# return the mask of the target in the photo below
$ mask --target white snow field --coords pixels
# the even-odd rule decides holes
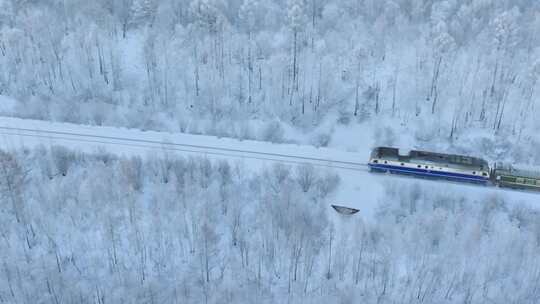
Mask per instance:
[[[227,159],[233,162],[240,162],[246,167],[254,170],[277,163],[294,165],[303,164],[311,164],[322,170],[330,170],[338,174],[341,179],[340,188],[327,204],[329,211],[331,203],[360,209],[357,215],[368,221],[372,220],[382,197],[384,187],[419,184],[425,189],[430,189],[442,193],[465,193],[474,200],[494,194],[501,195],[509,201],[528,205],[533,207],[540,203],[540,194],[532,192],[520,191],[442,181],[435,181],[401,176],[370,173],[366,165],[369,155],[365,153],[356,153],[327,148],[317,148],[312,146],[288,144],[276,144],[272,143],[176,133],[170,133],[120,128],[92,126],[4,117],[0,117],[0,143],[3,149],[9,150],[23,147],[50,146],[63,146],[72,150],[84,152],[107,151],[122,156],[145,156],[149,154],[176,155],[188,156],[193,155],[203,156],[213,159]],[[336,214],[332,217],[341,217]]]

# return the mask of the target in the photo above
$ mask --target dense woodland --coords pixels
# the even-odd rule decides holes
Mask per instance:
[[[303,130],[313,129],[326,119],[341,123],[368,122],[390,117],[393,128],[427,122],[437,137],[452,139],[472,129],[481,129],[522,140],[529,140],[537,124],[534,120],[539,114],[537,105],[540,69],[540,3],[535,0],[352,0],[334,1],[312,0],[263,1],[259,0],[117,0],[80,1],[76,0],[1,0],[0,8],[0,94],[14,97],[20,103],[13,115],[64,121],[268,139],[252,132],[251,121],[285,124]]]
[[[39,119],[258,139],[277,142],[315,137],[317,146],[330,144],[335,125],[373,134],[376,144],[391,145],[403,138],[411,146],[450,146],[454,151],[477,154],[491,161],[505,158],[540,164],[539,110],[540,44],[540,2],[535,0],[227,0],[0,0],[0,95],[16,99],[15,107],[0,114]],[[439,191],[417,184],[388,183],[375,218],[365,221],[361,215],[340,219],[328,205],[341,185],[338,173],[308,166],[267,165],[264,169],[247,168],[239,163],[198,158],[182,158],[165,152],[138,158],[126,158],[102,152],[87,155],[60,147],[45,147],[0,152],[0,303],[98,303],[540,303],[540,212],[505,196],[466,197],[466,192]]]
[[[276,164],[254,174],[237,164],[200,158],[174,158],[165,154],[155,158],[119,158],[105,153],[81,154],[54,147],[0,154],[0,182],[3,207],[0,213],[0,303],[329,303],[531,303],[540,302],[540,213],[518,204],[509,205],[500,197],[486,197],[476,202],[454,192],[433,193],[431,189],[388,184],[389,191],[383,198],[375,221],[363,222],[361,215],[333,220],[336,215],[326,203],[339,184],[339,178],[333,172],[320,172],[309,166],[290,167]]]

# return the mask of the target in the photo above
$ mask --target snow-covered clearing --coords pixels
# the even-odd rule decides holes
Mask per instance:
[[[372,220],[384,191],[384,187],[394,187],[398,185],[412,186],[419,183],[423,189],[431,189],[439,193],[465,193],[474,200],[491,195],[503,195],[510,202],[519,202],[533,207],[540,197],[537,193],[493,188],[473,185],[416,179],[407,177],[382,175],[369,173],[365,164],[370,156],[365,153],[356,153],[327,148],[318,148],[302,145],[280,144],[196,135],[168,133],[109,127],[101,127],[2,117],[0,123],[1,144],[4,149],[11,149],[23,147],[50,146],[61,146],[83,152],[107,151],[121,156],[172,155],[202,155],[212,159],[227,159],[233,162],[242,163],[245,167],[256,170],[277,162],[294,165],[308,163],[322,170],[330,170],[338,174],[341,179],[340,188],[328,204],[328,211],[332,203],[356,208],[360,210],[359,216],[368,221]],[[367,151],[367,147],[361,150]]]

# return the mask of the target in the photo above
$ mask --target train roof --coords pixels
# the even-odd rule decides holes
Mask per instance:
[[[474,157],[454,154],[447,154],[423,151],[415,150],[410,151],[405,155],[399,154],[399,149],[390,147],[376,147],[373,152],[375,157],[390,157],[395,158],[401,161],[413,162],[417,161],[426,162],[433,162],[439,164],[445,164],[477,169],[481,170],[485,170],[489,168],[488,162],[483,159]]]

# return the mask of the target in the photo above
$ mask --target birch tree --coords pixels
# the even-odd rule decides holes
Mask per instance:
[[[292,103],[292,95],[299,90],[299,61],[298,57],[299,49],[299,34],[304,30],[306,23],[306,16],[305,9],[306,11],[304,0],[288,0],[288,10],[287,14],[290,28],[292,33],[292,56],[291,69],[291,93],[290,91],[291,99],[291,105]]]
[[[15,157],[11,154],[1,151],[0,152],[0,186],[3,199],[11,204],[11,209],[15,217],[16,221],[20,223],[24,221],[25,207],[25,203],[23,195],[23,189],[26,177],[26,173]]]

